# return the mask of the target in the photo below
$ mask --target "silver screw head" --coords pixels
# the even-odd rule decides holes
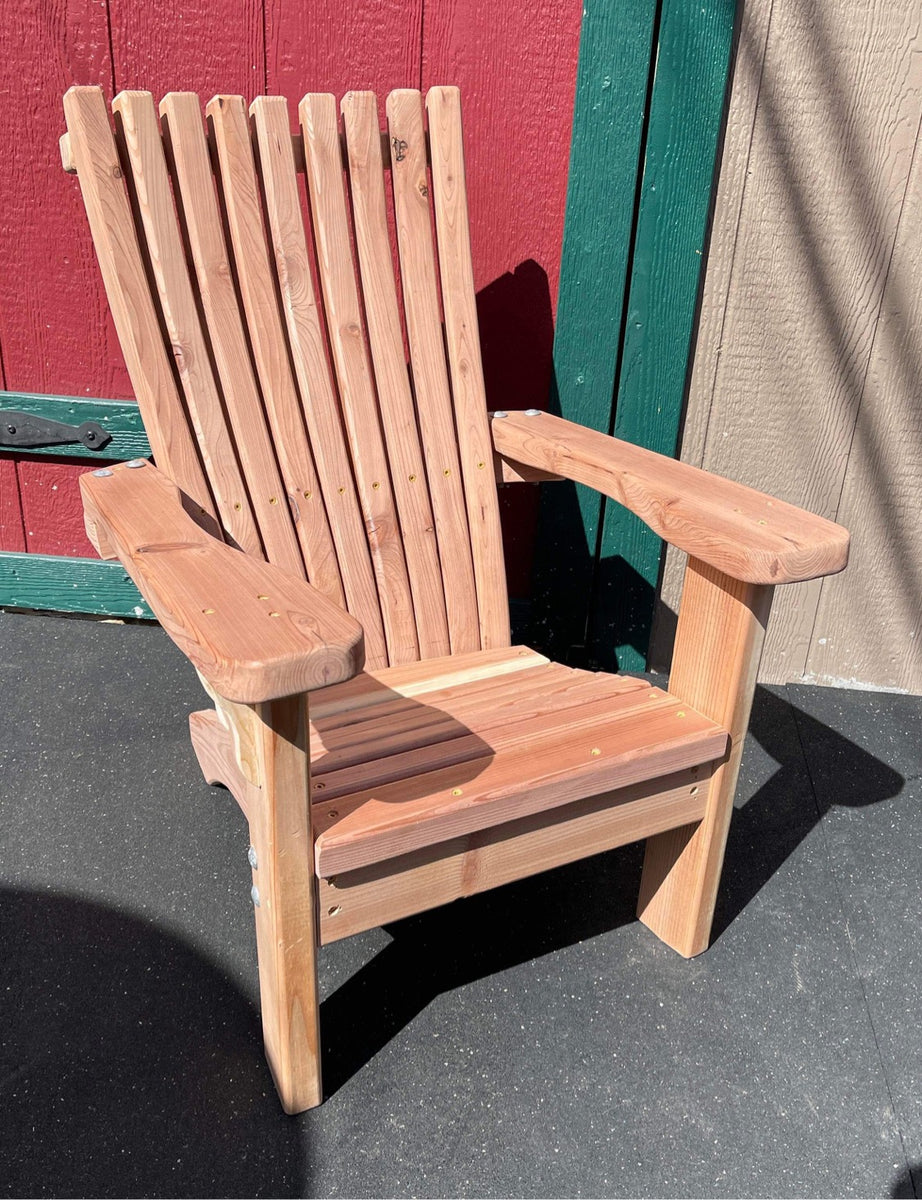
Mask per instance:
[[[524,415],[529,416],[533,416],[540,415],[540,410],[534,408],[530,408],[525,411]]]
[[[95,470],[92,473],[94,477],[104,478],[112,476],[112,470],[103,468]]]
[[[134,469],[140,468],[146,466],[146,460],[140,459],[136,459],[130,461],[125,464],[127,468]]]
[[[254,885],[251,889],[250,895],[254,906],[259,907],[261,902],[258,888]]]
[[[497,419],[504,418],[508,416],[507,412],[502,410],[498,410],[493,412],[492,416]]]
[[[247,851],[247,857],[249,864],[253,870],[258,869],[258,860],[256,850],[251,844]]]

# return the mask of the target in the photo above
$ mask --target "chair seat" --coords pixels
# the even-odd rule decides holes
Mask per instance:
[[[364,673],[345,683],[314,693],[311,699],[311,788],[317,874],[323,879],[497,825],[720,759],[727,749],[727,731],[644,680],[567,668],[521,646],[497,651],[483,651]]]

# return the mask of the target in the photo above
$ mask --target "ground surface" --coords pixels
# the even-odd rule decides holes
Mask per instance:
[[[5,1196],[625,1196],[648,1197],[914,1196],[922,1181],[922,1027],[918,989],[922,963],[922,698],[788,686],[758,690],[712,949],[691,963],[677,957],[632,919],[641,855],[631,847],[329,947],[321,955],[327,1103],[295,1120],[281,1115],[261,1053],[246,825],[228,794],[200,782],[184,720],[204,700],[193,672],[159,629],[0,613],[2,848],[0,875],[0,1189]]]

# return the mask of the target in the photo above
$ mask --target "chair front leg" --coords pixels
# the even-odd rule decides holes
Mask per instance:
[[[667,944],[687,958],[700,953],[708,947],[744,740],[748,723],[774,587],[740,582],[691,557],[687,565],[668,692],[727,729],[731,737],[728,753],[712,778],[704,819],[647,839],[638,910],[639,919]]]
[[[309,750],[307,701],[304,694],[257,704],[233,706],[233,719],[240,727],[238,744],[253,755],[247,767],[251,780],[248,798],[253,890],[256,924],[261,1010],[266,1055],[285,1111],[294,1114],[322,1103],[317,962],[319,923],[309,800]]]

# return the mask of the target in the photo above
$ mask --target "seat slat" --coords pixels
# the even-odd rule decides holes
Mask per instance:
[[[380,759],[368,754],[350,768],[329,771],[315,786],[324,799],[348,795],[403,780],[411,794],[417,779],[446,766],[494,755],[521,742],[534,743],[546,736],[579,737],[581,729],[597,726],[602,719],[613,723],[637,711],[638,697],[620,694],[605,695],[603,687],[597,687],[595,699],[585,702],[576,712],[563,705],[560,711],[548,711],[548,706],[539,704],[525,725],[511,719],[504,727],[494,722],[489,711],[482,713],[482,721],[461,736],[453,735],[443,742],[429,741],[401,753],[392,753]],[[665,694],[654,692],[645,697],[659,702]],[[647,715],[654,709],[651,703],[647,709]]]
[[[404,349],[387,218],[377,100],[373,92],[349,92],[341,102],[346,141],[355,238],[374,377],[402,532],[415,613],[420,655],[424,659],[446,655],[451,648],[434,518],[427,484],[429,475],[421,448]]]
[[[623,689],[611,683],[616,677],[574,670],[554,664],[518,675],[512,688],[507,679],[504,686],[473,694],[470,686],[439,704],[429,694],[425,703],[407,702],[402,710],[389,714],[380,711],[373,721],[317,734],[311,739],[312,770],[317,777],[368,761],[374,761],[471,734],[481,734],[497,728],[511,734],[513,727],[545,717],[553,709],[553,721],[559,724],[562,711],[647,687],[642,681],[632,681],[634,686]]]
[[[287,102],[281,97],[260,97],[250,105],[258,142],[265,206],[274,253],[282,308],[286,320],[293,364],[302,399],[304,414],[337,555],[348,609],[365,628],[367,664],[371,667],[387,665],[387,653],[378,595],[362,516],[359,506],[337,401],[329,371],[322,325],[311,275],[310,262],[293,155]]]
[[[104,97],[100,87],[71,87],[63,98],[70,143],[99,265],[120,344],[154,457],[165,472],[211,518],[212,528],[217,533],[216,511],[193,437],[190,432],[148,284]]]
[[[111,105],[116,116],[116,134],[130,166],[138,217],[142,226],[166,328],[191,419],[222,524],[233,542],[246,552],[262,559],[263,551],[246,488],[230,438],[197,309],[171,191],[158,119],[151,92],[125,91],[116,96]]]
[[[518,645],[485,652],[476,652],[410,664],[381,671],[365,671],[347,682],[315,693],[311,700],[310,716],[315,722],[343,712],[366,708],[394,700],[395,695],[409,697],[425,695],[430,692],[476,680],[494,678],[549,663],[548,658],[524,646]]]
[[[509,644],[511,634],[504,567],[497,491],[491,470],[492,446],[488,425],[475,298],[466,195],[459,90],[453,87],[434,87],[427,94],[433,191],[445,330],[478,599],[481,645],[486,648]]]
[[[406,711],[418,711],[422,706],[412,697],[385,688],[383,692],[386,698],[379,703],[338,711],[331,715],[317,718],[312,709],[312,725],[324,740],[328,732],[357,729],[356,737],[361,735],[358,726],[369,721],[378,721]],[[464,681],[464,687],[450,686],[436,687],[424,693],[426,706],[445,707],[454,714],[457,706],[509,687],[505,673],[479,675]],[[549,664],[538,655],[534,665],[527,662],[517,676],[516,688],[541,687],[540,681],[550,678],[546,672]],[[620,684],[626,691],[639,684],[633,677],[618,677]],[[568,671],[573,676],[594,674],[560,666],[560,671]],[[558,669],[554,663],[549,666]]]
[[[170,93],[161,100],[160,111],[168,141],[170,166],[193,261],[210,343],[242,468],[268,560],[304,579],[305,569],[265,419],[237,301],[228,250],[225,243],[199,100],[193,93]]]
[[[242,301],[255,364],[276,453],[310,582],[318,589],[345,606],[345,597],[327,516],[311,450],[307,442],[300,400],[296,392],[266,243],[255,164],[245,103],[241,96],[219,95],[207,103],[206,112],[213,125],[220,169],[220,179]]]
[[[397,90],[388,95],[387,110],[396,223],[407,328],[420,429],[427,452],[430,489],[438,539],[452,651],[462,653],[480,648],[480,632],[471,546],[442,333],[428,191],[427,154],[421,93],[414,90]],[[491,459],[476,460],[484,463],[483,471],[490,471]]]
[[[319,274],[345,426],[377,580],[390,665],[418,660],[419,649],[405,555],[374,391],[351,250],[336,102],[330,94],[309,94],[302,99],[299,110],[305,145],[305,157]]]
[[[323,876],[360,867],[448,839],[597,794],[717,760],[727,751],[727,732],[659,689],[645,689],[590,702],[578,709],[565,709],[559,719],[552,713],[512,728],[488,729],[444,743],[435,754],[429,746],[375,764],[384,780],[355,791],[342,790],[336,772],[316,781],[326,786],[312,793],[317,871]],[[361,770],[350,769],[360,779]]]

